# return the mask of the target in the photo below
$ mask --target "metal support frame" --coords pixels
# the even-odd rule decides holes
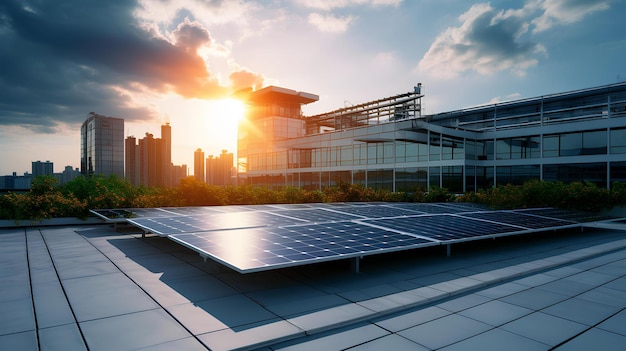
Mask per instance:
[[[360,262],[362,258],[362,256],[357,256],[359,257],[354,257],[354,258],[351,262],[351,266],[353,273],[360,273]]]
[[[449,257],[451,256],[451,244],[446,244],[446,256]]]

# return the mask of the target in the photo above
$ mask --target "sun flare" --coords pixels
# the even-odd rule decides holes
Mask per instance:
[[[227,98],[228,99],[213,100],[209,102],[209,112],[214,117],[230,125],[234,123],[235,126],[244,116],[245,112],[245,107],[243,102],[237,99]]]

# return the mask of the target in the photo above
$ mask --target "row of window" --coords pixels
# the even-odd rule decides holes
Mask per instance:
[[[541,179],[541,168],[537,165],[522,165],[518,166],[498,166],[494,167],[472,166],[413,167],[407,168],[368,170],[307,172],[256,176],[248,177],[248,183],[258,185],[273,187],[295,186],[310,190],[322,189],[329,186],[334,186],[341,182],[359,184],[376,189],[385,189],[391,191],[414,191],[419,188],[427,189],[429,185],[444,187],[453,192],[475,191],[492,187],[496,185],[510,184],[519,185],[531,179]],[[543,165],[543,180],[568,182],[577,181],[589,181],[603,187],[614,182],[626,182],[626,162],[563,164]]]
[[[622,154],[626,153],[626,128],[610,130],[601,130],[544,135],[542,140],[540,136],[530,136],[498,139],[494,141],[476,141],[450,137],[436,133],[431,133],[429,144],[403,141],[370,143],[358,143],[353,145],[293,150],[262,154],[253,154],[248,156],[248,171],[273,170],[301,168],[388,164],[464,159],[475,160],[494,160],[519,159],[528,159],[539,158],[543,150],[543,157],[554,157],[583,155]]]

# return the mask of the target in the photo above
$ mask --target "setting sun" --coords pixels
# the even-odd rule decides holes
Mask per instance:
[[[232,125],[237,126],[238,121],[244,117],[245,109],[244,103],[238,99],[226,98],[228,99],[213,100],[209,100],[208,103],[209,107],[208,108],[211,115],[219,118],[223,118],[223,122],[228,125]]]

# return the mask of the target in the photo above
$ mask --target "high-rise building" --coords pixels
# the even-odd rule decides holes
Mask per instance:
[[[124,120],[120,118],[102,116],[90,111],[87,120],[82,124],[81,131],[81,173],[84,175],[116,175],[120,177],[124,177]]]
[[[171,135],[171,127],[169,123],[165,123],[165,124],[161,126],[161,152],[159,164],[158,166],[159,170],[159,184],[169,187],[173,185],[172,178],[172,155],[171,146],[172,140]]]
[[[181,165],[174,165],[172,168],[172,180],[174,185],[178,185],[180,182],[180,180],[187,177],[187,166],[188,165],[185,164]]]
[[[233,153],[228,153],[227,150],[223,150],[220,155],[215,157],[211,154],[206,160],[206,182],[211,185],[225,186],[228,185],[234,185],[233,178],[233,167],[234,157]]]
[[[53,171],[53,163],[49,161],[44,162],[40,161],[36,161],[32,162],[32,173],[33,179],[39,176],[45,175],[46,176],[52,176],[54,172]]]
[[[127,137],[125,142],[126,152],[125,160],[126,166],[126,179],[134,185],[170,187],[179,183],[173,181],[174,173],[171,158],[171,126],[167,123],[161,127],[162,138],[154,138],[154,134],[146,133],[144,138],[138,140],[133,136]]]
[[[130,136],[125,139],[125,177],[131,184],[136,186],[140,185],[139,158],[139,153],[137,144],[137,140],[134,136]]]
[[[205,160],[204,157],[204,152],[199,147],[194,153],[194,175],[195,179],[201,182],[205,182],[204,165]]]

